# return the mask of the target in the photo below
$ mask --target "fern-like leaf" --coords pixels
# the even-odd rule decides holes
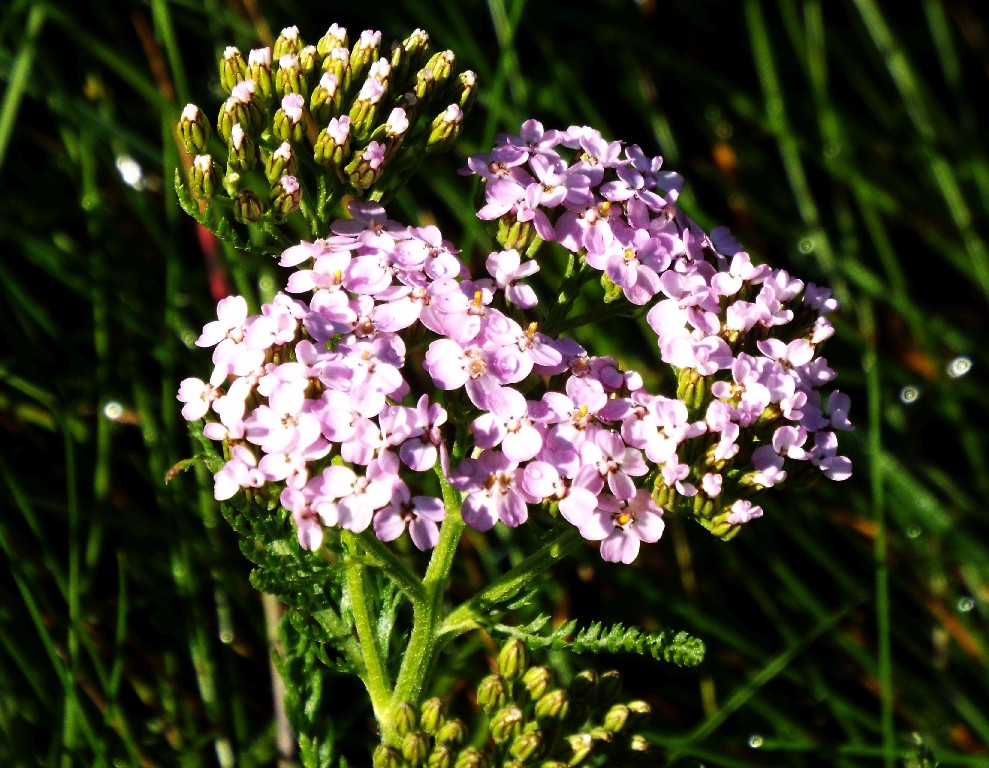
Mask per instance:
[[[698,666],[704,658],[705,649],[703,641],[682,631],[676,633],[668,631],[650,632],[617,624],[607,627],[598,621],[585,628],[577,630],[577,622],[572,620],[563,624],[546,636],[540,633],[549,621],[549,617],[543,615],[524,627],[513,627],[505,625],[495,625],[492,629],[495,633],[520,639],[533,650],[544,648],[563,649],[578,653],[630,653],[647,656],[680,666]]]

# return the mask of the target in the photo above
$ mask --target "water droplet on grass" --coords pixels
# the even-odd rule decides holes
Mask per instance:
[[[970,358],[963,356],[959,356],[950,361],[946,369],[948,376],[952,378],[956,378],[966,375],[971,369],[973,364]]]
[[[913,385],[908,385],[903,387],[900,393],[900,400],[906,404],[910,404],[914,402],[919,398],[920,394],[919,388]]]
[[[969,612],[973,610],[975,606],[975,600],[970,597],[963,597],[958,600],[957,607],[959,611],[965,613]]]
[[[748,745],[750,748],[757,749],[762,747],[764,742],[763,737],[757,734],[754,734],[749,737],[748,741]]]

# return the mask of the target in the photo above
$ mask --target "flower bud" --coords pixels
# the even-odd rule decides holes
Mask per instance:
[[[285,218],[299,208],[301,197],[301,188],[297,179],[293,176],[285,175],[280,178],[277,183],[273,185],[269,197],[271,208],[278,218]]]
[[[424,733],[417,731],[408,732],[403,738],[401,751],[403,756],[413,768],[417,768],[425,763],[429,753],[429,741]]]
[[[654,483],[652,497],[658,507],[667,511],[671,511],[677,496],[675,489],[665,484],[661,475],[658,475]]]
[[[255,137],[262,127],[264,116],[259,102],[255,94],[255,83],[251,80],[244,80],[235,86],[230,97],[222,104],[217,125],[217,131],[224,141],[229,142],[233,125],[240,124],[247,134]]]
[[[684,402],[691,414],[699,412],[704,404],[708,391],[708,379],[693,368],[684,368],[679,371],[678,375],[677,398]]]
[[[643,736],[639,734],[636,734],[631,737],[629,745],[630,751],[641,753],[651,752],[652,746],[648,740]]]
[[[530,221],[517,221],[513,214],[508,214],[498,219],[496,241],[506,250],[517,250],[520,254],[531,255],[530,250],[534,250],[542,241],[538,236],[534,226]]]
[[[466,734],[466,730],[464,724],[458,719],[452,719],[444,722],[439,728],[434,737],[436,744],[443,745],[458,746],[464,741]]]
[[[528,669],[522,679],[522,684],[530,700],[536,701],[542,697],[550,688],[554,684],[554,679],[551,671],[546,666],[538,666]]]
[[[274,96],[274,87],[272,71],[272,60],[270,48],[264,48],[251,50],[248,58],[247,75],[255,84],[255,92],[262,105],[266,106],[270,104]]]
[[[338,114],[341,106],[342,92],[335,74],[324,72],[321,77],[318,85],[314,88],[310,98],[310,111],[318,125],[325,125],[330,118]]]
[[[513,639],[503,645],[498,655],[498,672],[506,681],[514,681],[524,674],[527,667],[529,654],[527,648],[521,640]]]
[[[505,680],[498,675],[489,675],[483,679],[478,686],[477,691],[477,701],[484,711],[490,714],[503,706],[509,697],[508,687]]]
[[[568,764],[572,765],[578,765],[590,755],[594,746],[594,741],[590,735],[586,733],[574,734],[567,737],[572,754]]]
[[[206,155],[197,155],[190,166],[188,176],[190,192],[196,199],[208,201],[214,196],[219,179],[219,174],[212,156]]]
[[[229,94],[237,83],[245,79],[247,73],[247,69],[241,53],[235,46],[228,46],[225,50],[219,64],[220,81],[224,90]]]
[[[428,734],[435,735],[438,730],[444,721],[444,703],[442,699],[438,697],[433,697],[424,702],[420,707],[421,725],[422,729]]]
[[[568,691],[572,700],[583,700],[581,699],[593,700],[596,692],[597,684],[597,673],[593,670],[584,670],[576,675],[568,686]]]
[[[566,719],[569,713],[569,700],[566,692],[561,689],[557,689],[540,697],[536,703],[535,708],[535,715],[537,720],[541,723],[545,721],[560,723]]]
[[[651,707],[647,702],[640,700],[636,700],[628,703],[627,708],[629,712],[627,729],[638,729],[647,721],[651,712]]]
[[[395,729],[400,736],[403,736],[414,731],[417,724],[417,716],[415,708],[409,702],[402,702],[397,706],[393,717]]]
[[[426,764],[427,768],[452,768],[453,764],[453,753],[451,749],[445,745],[435,746],[428,758]]]
[[[599,704],[606,705],[613,703],[620,693],[622,684],[620,673],[614,670],[610,670],[601,674],[598,679],[597,692],[597,700]]]
[[[625,705],[620,703],[612,706],[603,719],[603,727],[610,732],[615,734],[620,733],[625,730],[629,720],[630,712],[629,708]]]
[[[391,746],[383,744],[380,744],[375,750],[372,757],[372,764],[373,768],[403,768],[403,761],[401,755],[398,750]]]
[[[340,26],[334,22],[329,28],[322,38],[318,42],[316,47],[319,54],[325,58],[334,48],[348,48],[348,38],[346,28]]]
[[[257,149],[255,144],[238,123],[232,126],[228,150],[227,166],[229,171],[243,173],[250,170],[255,166],[257,157]]]
[[[322,57],[318,52],[315,46],[308,45],[304,47],[298,54],[300,68],[307,81],[315,72],[319,70],[322,61]]]
[[[446,50],[437,53],[432,56],[425,66],[424,69],[432,73],[434,81],[434,87],[437,89],[442,89],[450,79],[455,61],[455,57],[452,51]]]
[[[471,69],[459,74],[455,90],[455,101],[465,114],[469,112],[473,105],[477,96],[478,86],[477,75]]]
[[[345,168],[351,185],[358,191],[366,191],[380,178],[385,168],[385,162],[386,146],[379,142],[371,141],[363,151],[355,154]]]
[[[538,759],[544,749],[545,743],[545,739],[542,731],[538,730],[533,731],[520,734],[512,743],[509,749],[510,754],[523,762]]]
[[[354,80],[362,80],[371,68],[372,63],[379,59],[381,35],[380,31],[365,30],[353,47],[350,58],[350,64]]]
[[[283,29],[273,45],[273,58],[277,60],[286,55],[297,55],[302,48],[302,42],[299,36],[299,31],[297,26],[291,26]]]
[[[337,81],[337,87],[340,93],[341,100],[349,89],[353,78],[350,62],[350,51],[346,48],[337,48],[332,50],[323,61],[322,68],[324,73],[333,75]]]
[[[188,104],[183,110],[178,126],[178,132],[183,145],[187,152],[194,155],[205,153],[212,133],[211,126],[204,113],[195,104]]]
[[[464,113],[457,104],[450,104],[447,109],[433,120],[427,144],[426,151],[431,153],[447,151],[453,144],[459,136],[462,129]]]
[[[265,173],[269,183],[273,184],[280,178],[285,175],[296,176],[298,164],[294,151],[288,142],[283,142],[276,150],[265,157]]]
[[[422,104],[427,103],[436,89],[436,82],[434,74],[430,70],[423,68],[417,72],[415,82],[413,86],[412,91],[418,102]]]
[[[297,93],[289,93],[282,99],[280,108],[276,111],[273,121],[273,135],[282,141],[300,142],[303,137],[304,126],[303,121],[305,102],[303,96]]]
[[[514,705],[509,705],[499,710],[491,719],[489,729],[492,737],[496,743],[500,744],[515,738],[521,731],[524,724],[524,715],[521,709]]]
[[[235,219],[239,222],[244,223],[250,223],[257,222],[263,216],[263,207],[261,202],[257,195],[249,189],[245,189],[238,193],[233,201],[233,210]]]
[[[277,94],[283,97],[289,94],[298,94],[308,99],[309,91],[308,83],[297,56],[286,54],[278,60],[278,67],[275,73],[275,89]]]
[[[337,118],[332,118],[327,127],[318,135],[314,150],[314,158],[317,163],[329,167],[341,167],[350,156],[349,144],[350,134],[350,119],[347,115]]]
[[[458,754],[454,768],[487,768],[488,762],[483,752],[475,747],[467,747]]]
[[[429,41],[428,34],[421,29],[416,29],[402,42],[393,46],[390,61],[393,75],[396,83],[404,85],[407,77],[412,72],[418,70],[426,59]]]

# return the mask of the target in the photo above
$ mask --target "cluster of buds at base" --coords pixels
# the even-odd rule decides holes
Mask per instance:
[[[477,80],[473,72],[454,73],[454,55],[448,50],[429,56],[428,35],[419,29],[386,52],[381,50],[381,32],[367,30],[348,48],[348,31],[334,24],[316,45],[305,45],[296,27],[285,28],[272,48],[253,49],[246,59],[237,48],[227,47],[220,62],[220,81],[228,94],[216,122],[216,142],[210,122],[201,109],[191,104],[184,109],[176,131],[183,147],[198,160],[189,174],[189,186],[194,198],[210,203],[224,189],[233,201],[247,188],[262,207],[261,215],[280,220],[295,211],[306,194],[325,188],[333,201],[347,196],[362,199],[374,192],[378,200],[400,187],[427,154],[448,151],[460,133],[463,119],[476,98]],[[284,194],[283,176],[295,176],[300,195]],[[274,163],[270,160],[287,145],[292,162]],[[251,205],[250,216],[236,215],[238,221],[259,221]],[[244,201],[220,207],[244,213]],[[259,186],[266,181],[271,191],[265,196]],[[214,176],[226,169],[222,183]],[[313,200],[313,209],[326,200]]]
[[[520,640],[511,640],[502,647],[498,660],[499,673],[485,678],[478,685],[476,699],[485,714],[487,737],[484,748],[463,745],[467,729],[461,720],[447,717],[441,698],[428,699],[418,709],[407,704],[400,705],[394,718],[399,744],[380,744],[373,756],[373,768],[549,768],[600,765],[654,765],[656,760],[647,740],[636,731],[646,723],[651,707],[644,701],[619,702],[621,683],[617,671],[600,674],[590,670],[579,673],[568,686],[560,687],[548,667],[531,665],[528,652]]]

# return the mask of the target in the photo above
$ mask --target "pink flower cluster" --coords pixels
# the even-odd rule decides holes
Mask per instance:
[[[407,528],[419,549],[435,546],[445,512],[432,471],[437,469],[461,496],[463,521],[478,530],[523,524],[535,508],[551,509],[600,546],[604,559],[629,563],[663,532],[662,510],[684,510],[721,535],[762,514],[751,496],[810,466],[837,480],[849,476],[850,462],[838,454],[834,430],[848,429],[848,397],[834,391],[825,402],[818,389],[835,376],[815,350],[833,331],[825,316],[837,306],[828,292],[752,262],[724,232],[707,236],[675,207],[680,180],[635,148],[606,142],[589,127],[549,132],[530,120],[518,136],[502,137],[491,155],[471,157],[469,167],[487,178],[481,218],[530,223],[543,241],[554,241],[603,274],[635,305],[649,305],[647,320],[657,337],[659,354],[678,374],[678,397],[649,393],[638,373],[622,370],[614,358],[593,356],[573,339],[548,337],[524,314],[538,305],[537,295],[523,280],[540,268],[511,248],[488,255],[486,277],[475,279],[435,227],[411,228],[390,220],[377,204],[351,204],[352,219],[334,222],[329,238],[291,247],[281,254],[280,265],[294,268],[284,291],[252,316],[243,297],[225,298],[196,343],[213,349],[214,371],[208,382],[186,378],[178,393],[186,420],[207,419],[203,434],[226,445],[229,459],[215,477],[215,498],[228,499],[241,489],[273,486],[294,518],[301,546],[318,550],[327,527],[374,531],[381,540],[394,540]],[[466,457],[451,467],[453,434],[470,435],[455,453]]]

